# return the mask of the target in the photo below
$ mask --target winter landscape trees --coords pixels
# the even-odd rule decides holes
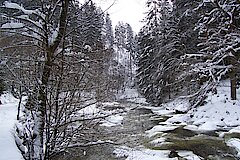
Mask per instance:
[[[217,85],[221,80],[230,79],[231,99],[237,100],[236,91],[239,72],[240,36],[240,4],[239,0],[158,0],[146,0],[147,11],[143,26],[137,36],[129,23],[119,22],[113,31],[111,15],[104,11],[91,0],[85,0],[82,5],[78,0],[41,0],[31,1],[24,0],[20,1],[0,1],[0,77],[0,95],[5,90],[9,90],[20,100],[18,118],[19,122],[16,126],[16,132],[15,137],[17,145],[25,159],[34,159],[41,160],[54,158],[58,153],[64,153],[70,148],[85,146],[92,143],[92,139],[87,139],[91,136],[94,137],[94,128],[105,115],[100,113],[93,115],[87,113],[89,106],[96,105],[98,109],[102,107],[103,102],[116,100],[118,93],[124,93],[125,89],[136,87],[141,94],[145,97],[150,104],[158,106],[176,99],[186,99],[193,108],[203,104],[209,92],[215,93]]]
[[[22,109],[23,114],[19,119],[19,123],[16,127],[16,142],[25,159],[49,159],[69,148],[81,146],[88,142],[84,135],[89,134],[86,130],[90,130],[102,116],[92,117],[84,113],[84,109],[93,104],[97,104],[100,108],[102,102],[107,99],[112,99],[119,88],[112,81],[119,83],[124,83],[119,80],[118,71],[113,72],[114,66],[110,67],[113,63],[118,63],[113,56],[113,33],[111,29],[111,21],[107,15],[105,19],[105,13],[90,0],[80,5],[78,1],[60,0],[56,1],[52,1],[10,2],[6,1],[1,4],[1,65],[6,73],[5,80],[14,93],[19,97],[28,96],[26,103]],[[106,39],[102,38],[106,35]]]
[[[194,104],[201,103],[204,99],[206,93],[214,88],[220,80],[227,78],[231,78],[232,99],[236,99],[236,73],[238,72],[239,60],[239,1],[179,1],[173,1],[171,6],[168,1],[160,0],[146,2],[149,9],[146,19],[146,23],[139,35],[139,43],[140,47],[138,65],[139,66],[137,75],[140,91],[147,97],[149,101],[156,104],[160,104],[164,101],[181,96],[190,96]]]

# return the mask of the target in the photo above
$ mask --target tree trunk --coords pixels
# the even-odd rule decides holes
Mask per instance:
[[[236,75],[234,71],[231,75],[230,80],[231,94],[231,98],[232,100],[236,100],[237,99],[236,92],[237,88],[236,83]]]
[[[44,146],[44,135],[45,123],[45,119],[47,104],[47,88],[51,71],[52,66],[51,64],[52,56],[51,58],[49,57],[47,61],[46,61],[44,66],[42,78],[42,82],[39,93],[39,98],[38,96],[39,101],[39,105],[38,112],[39,110],[38,121],[38,136],[39,136],[37,140],[41,141],[40,142],[39,146],[40,145],[39,149],[40,159],[43,160],[44,154],[44,150],[43,152]]]
[[[40,160],[45,160],[49,159],[48,155],[47,150],[43,151],[47,146],[44,147],[45,143],[44,142],[44,135],[46,120],[45,115],[46,117],[47,103],[47,95],[48,91],[47,90],[49,83],[49,79],[51,75],[55,51],[56,51],[65,35],[66,29],[67,16],[68,14],[69,0],[62,0],[61,2],[62,6],[61,7],[62,9],[60,15],[59,26],[59,30],[56,38],[51,45],[48,42],[48,38],[45,41],[46,47],[45,45],[46,58],[41,79],[41,85],[40,87],[38,101],[39,99],[38,113],[39,111],[38,115],[37,130],[38,131],[37,136],[36,143],[41,143],[35,145],[39,145],[37,151],[38,152],[34,154],[39,154],[38,156]],[[48,29],[47,24],[45,24],[45,30],[47,31]],[[48,37],[49,36],[47,34],[46,37]]]
[[[17,116],[17,120],[20,120],[20,113],[21,107],[22,99],[21,86],[20,88],[20,94],[18,106]]]

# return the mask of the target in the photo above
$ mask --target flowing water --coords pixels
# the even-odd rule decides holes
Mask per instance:
[[[126,112],[122,113],[122,115],[124,118],[121,125],[110,127],[97,126],[96,138],[97,140],[113,142],[115,143],[108,143],[96,145],[91,145],[87,147],[77,148],[72,149],[67,153],[57,158],[59,160],[117,160],[126,159],[126,157],[117,158],[113,151],[116,147],[123,146],[127,146],[130,148],[135,148],[139,146],[143,146],[149,149],[156,150],[169,150],[175,153],[174,157],[178,157],[177,151],[182,150],[191,151],[203,159],[210,160],[235,160],[237,152],[232,148],[227,146],[224,138],[220,138],[216,132],[210,132],[200,133],[184,129],[182,126],[172,131],[168,131],[163,133],[160,133],[150,138],[147,136],[145,131],[150,129],[154,126],[166,120],[168,118],[166,116],[162,116],[156,115],[150,110],[143,107],[138,104],[130,103],[121,103],[121,107],[126,109]],[[155,144],[149,143],[155,138],[159,138],[164,137],[167,143],[159,144]],[[240,137],[240,134],[236,134],[224,136],[227,137]]]

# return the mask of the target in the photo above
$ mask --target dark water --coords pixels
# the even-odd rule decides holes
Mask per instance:
[[[167,150],[176,151],[180,150],[193,151],[193,153],[201,157],[205,160],[235,160],[237,152],[232,148],[227,146],[225,142],[224,138],[219,138],[217,132],[212,132],[198,133],[193,131],[187,130],[180,126],[180,127],[172,131],[165,132],[164,134],[159,134],[154,137],[150,138],[146,136],[145,131],[150,129],[161,122],[165,121],[168,117],[155,115],[151,110],[136,106],[137,104],[125,103],[121,104],[121,108],[127,108],[128,110],[121,115],[125,118],[124,119],[121,125],[116,126],[112,127],[108,127],[98,126],[97,129],[95,138],[99,140],[105,141],[110,140],[116,144],[109,144],[109,143],[98,145],[93,145],[86,147],[79,148],[75,148],[70,150],[66,153],[54,158],[57,160],[119,160],[126,159],[126,157],[116,158],[113,152],[115,147],[123,146],[127,146],[133,148],[141,145],[147,148],[155,150]],[[159,138],[160,137],[165,137],[167,144],[153,144],[149,143],[155,138]],[[236,134],[234,135],[226,135],[229,137],[240,137],[240,134]]]
[[[115,147],[122,146],[127,146],[133,148],[140,145],[144,145],[148,140],[145,135],[145,131],[150,129],[154,126],[158,124],[161,120],[151,120],[151,117],[154,115],[151,110],[143,108],[139,108],[137,104],[125,103],[127,104],[121,104],[122,108],[127,108],[126,112],[121,115],[124,117],[122,124],[117,126],[109,127],[98,126],[96,131],[95,139],[106,141],[111,141],[116,144],[109,144],[109,143],[98,145],[92,145],[87,147],[75,148],[70,150],[69,149],[67,153],[59,155],[53,159],[55,160],[116,160],[127,159],[123,157],[121,158],[116,158],[116,156],[113,152],[115,149]],[[114,108],[107,108],[112,110]]]

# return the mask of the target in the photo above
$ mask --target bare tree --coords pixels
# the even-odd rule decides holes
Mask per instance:
[[[64,152],[69,148],[80,146],[89,142],[86,135],[89,129],[97,124],[101,118],[106,117],[100,114],[92,115],[85,113],[85,108],[101,100],[100,94],[107,82],[103,80],[109,75],[104,75],[104,63],[109,60],[104,55],[109,56],[107,51],[102,50],[98,51],[99,56],[89,54],[88,56],[83,52],[78,52],[72,47],[81,48],[86,47],[73,44],[71,35],[79,26],[71,26],[71,21],[72,7],[78,7],[74,1],[64,0],[53,0],[51,1],[36,1],[31,5],[25,7],[17,3],[5,2],[2,7],[1,17],[4,17],[2,22],[0,31],[4,33],[4,37],[0,41],[9,41],[9,43],[1,43],[1,48],[4,54],[3,58],[7,61],[5,66],[9,73],[8,80],[13,82],[13,88],[18,92],[21,97],[25,95],[28,97],[25,105],[23,111],[24,116],[20,117],[20,122],[16,127],[17,132],[16,137],[16,143],[26,159],[36,159],[40,160],[53,158],[58,152]],[[95,84],[92,79],[97,76]],[[92,94],[94,90],[99,93]]]

